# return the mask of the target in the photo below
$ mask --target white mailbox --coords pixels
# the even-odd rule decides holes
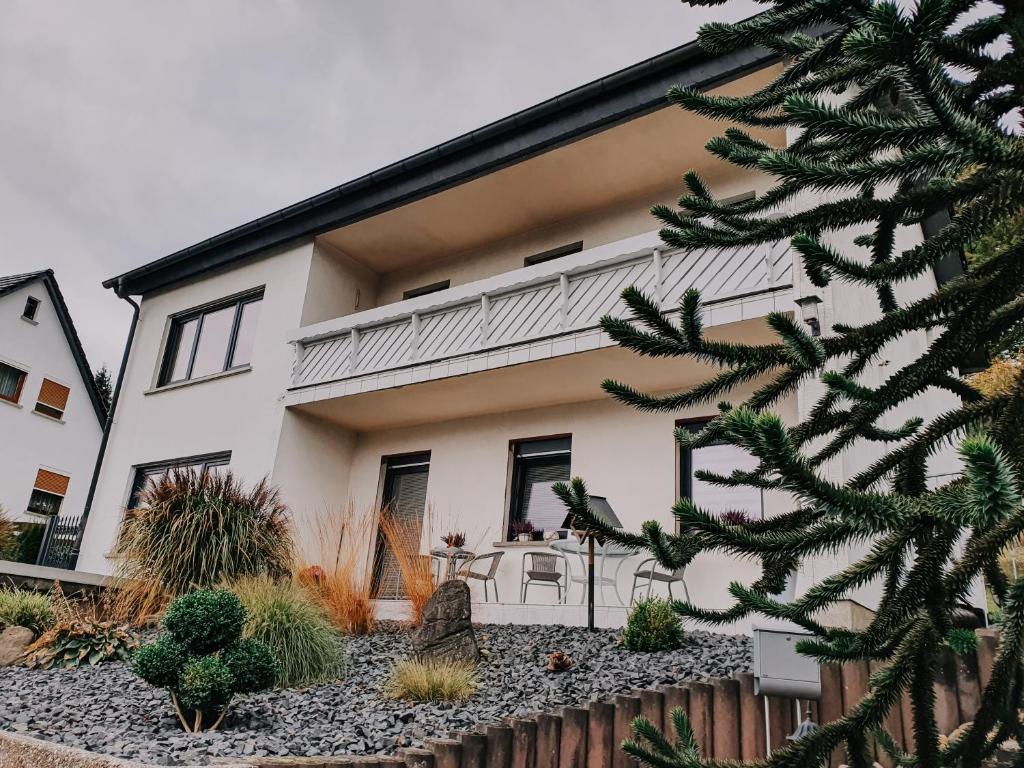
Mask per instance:
[[[753,653],[754,659],[755,693],[802,699],[819,699],[821,694],[820,671],[815,659],[797,653],[795,646],[799,641],[814,636],[796,625],[780,622],[753,627]]]

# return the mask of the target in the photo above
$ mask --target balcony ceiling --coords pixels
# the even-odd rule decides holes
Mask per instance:
[[[723,166],[703,148],[708,139],[721,133],[725,126],[673,107],[666,107],[445,191],[327,233],[322,239],[375,271],[383,273],[411,267],[610,206],[619,201],[681,189],[680,178],[687,169],[694,168],[712,178]],[[772,66],[741,78],[713,91],[725,95],[745,94],[769,81],[779,69]],[[764,130],[753,135],[782,144],[783,132]]]
[[[456,419],[608,398],[599,385],[604,378],[613,378],[650,392],[662,392],[689,387],[715,374],[717,368],[692,360],[646,358],[618,347],[605,347],[600,349],[459,376],[313,402],[292,407],[356,431],[374,431]],[[708,339],[741,341],[753,344],[774,342],[775,338],[762,318],[711,327],[707,332]]]

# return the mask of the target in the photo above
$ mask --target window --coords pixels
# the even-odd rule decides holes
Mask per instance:
[[[249,365],[263,294],[261,290],[173,317],[158,385],[163,385],[197,378],[220,372],[243,367]]]
[[[411,299],[450,288],[450,280],[444,280],[438,282],[415,288],[403,292],[403,300]]]
[[[35,513],[54,516],[58,514],[68,489],[70,477],[47,469],[38,469],[35,481],[28,505],[28,510]]]
[[[38,413],[59,420],[63,418],[71,388],[44,377],[34,410]]]
[[[136,466],[128,499],[127,508],[131,509],[138,505],[139,496],[149,481],[158,479],[172,468],[191,468],[201,471],[216,472],[221,471],[228,466],[231,456],[230,452],[223,452],[182,458],[160,462],[155,462]]]
[[[26,301],[22,316],[25,319],[34,322],[38,308],[40,304],[40,300],[34,297],[28,296]]]
[[[25,372],[14,367],[4,363],[0,363],[0,399],[16,404],[19,402],[26,376]]]
[[[573,243],[561,246],[536,254],[529,256],[524,259],[524,266],[530,266],[553,260],[561,257],[576,253],[581,252],[583,248],[583,241]]]
[[[696,505],[708,512],[717,514],[732,510],[744,512],[752,519],[758,520],[763,518],[763,502],[761,490],[747,486],[735,487],[722,487],[694,477],[695,471],[704,470],[727,476],[737,469],[748,471],[755,469],[758,465],[757,459],[738,447],[722,442],[716,442],[708,446],[692,450],[680,448],[680,496],[691,499]],[[699,432],[707,421],[686,423],[682,425],[692,432]]]
[[[399,599],[406,597],[399,558],[392,548],[392,542],[386,534],[383,519],[386,514],[392,528],[392,538],[396,534],[409,538],[406,546],[418,550],[427,500],[430,452],[424,453],[383,458],[384,479],[382,493],[382,521],[377,530],[372,573],[372,593],[376,598]]]
[[[571,437],[519,441],[512,446],[512,475],[508,538],[512,541],[511,523],[527,521],[533,524],[535,530],[551,531],[560,528],[566,514],[564,507],[551,488],[553,483],[570,480]]]

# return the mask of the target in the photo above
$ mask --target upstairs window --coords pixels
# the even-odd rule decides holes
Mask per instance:
[[[25,372],[14,367],[4,363],[0,363],[0,399],[16,404],[20,401],[20,399],[26,376]]]
[[[583,241],[578,241],[574,243],[568,244],[526,257],[524,260],[524,267],[532,266],[576,253],[581,252],[583,248]]]
[[[37,311],[40,304],[40,300],[34,297],[28,296],[26,301],[22,316],[24,319],[35,322]]]
[[[59,514],[61,506],[68,489],[70,477],[53,471],[39,468],[28,506],[28,510],[35,513],[53,516]]]
[[[567,482],[570,478],[571,450],[571,437],[519,441],[512,446],[513,460],[508,539],[513,540],[511,523],[530,522],[535,531],[549,531],[559,529],[566,516],[565,508],[550,487],[558,481]]]
[[[161,385],[184,381],[247,366],[250,360],[263,294],[261,290],[176,316],[172,318],[170,332],[159,379]]]
[[[38,413],[58,420],[62,419],[67,406],[70,388],[44,377],[34,410]]]
[[[448,289],[450,286],[450,280],[445,280],[404,291],[403,294],[403,300],[406,300],[430,294],[436,292]]]

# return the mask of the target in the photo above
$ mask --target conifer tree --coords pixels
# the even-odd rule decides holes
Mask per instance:
[[[743,169],[756,169],[776,179],[769,193],[731,206],[715,198],[697,173],[687,173],[679,208],[655,208],[668,247],[726,247],[790,241],[810,284],[860,288],[877,297],[878,312],[857,325],[833,325],[816,338],[792,312],[768,316],[775,344],[750,345],[709,340],[701,330],[701,295],[690,290],[681,301],[679,320],[668,317],[652,298],[631,287],[623,293],[629,318],[603,318],[603,329],[622,346],[645,356],[695,359],[721,368],[711,379],[677,395],[651,395],[614,380],[603,383],[611,397],[643,411],[670,411],[718,403],[718,414],[699,434],[677,429],[676,440],[686,449],[725,440],[757,457],[756,470],[698,477],[724,487],[742,485],[791,493],[793,511],[748,525],[731,524],[683,498],[672,508],[679,534],[648,521],[637,534],[609,529],[589,514],[586,485],[579,478],[555,488],[569,509],[613,541],[649,551],[667,569],[683,567],[702,551],[714,550],[758,560],[762,575],[752,584],[731,583],[731,606],[721,611],[676,602],[682,616],[709,627],[756,615],[788,620],[813,633],[799,650],[823,663],[874,662],[870,690],[845,716],[762,761],[764,766],[818,766],[839,746],[853,768],[869,766],[872,741],[897,750],[881,729],[886,714],[908,693],[913,709],[913,744],[898,760],[924,768],[979,765],[1008,736],[1024,737],[1018,713],[1024,688],[1024,579],[1009,581],[998,568],[998,553],[1024,530],[1024,381],[986,397],[964,379],[958,367],[978,349],[998,349],[1006,332],[1024,319],[1024,236],[1011,226],[986,260],[923,296],[906,288],[930,277],[933,267],[1016,215],[1024,205],[1024,146],[1019,133],[1024,93],[1024,8],[1019,0],[916,0],[774,0],[767,11],[743,22],[708,24],[700,31],[700,45],[716,55],[758,45],[784,57],[784,71],[759,91],[735,98],[675,87],[668,98],[683,109],[733,125],[706,146],[712,154]],[[934,711],[933,679],[944,644],[959,650],[973,637],[954,626],[954,612],[979,576],[984,576],[1003,613],[1002,642],[976,718],[960,738],[941,746]],[[686,717],[677,713],[673,738],[640,719],[624,750],[658,768],[721,765],[698,755]],[[877,612],[863,631],[829,628],[815,620],[820,611],[871,581],[884,585]],[[866,553],[787,604],[777,598],[788,575],[806,559],[856,545]],[[889,346],[926,331],[931,339],[920,355],[888,367],[878,384],[863,375]],[[800,422],[785,424],[772,410],[804,382],[819,379],[823,392]],[[929,461],[948,444],[959,447],[963,475],[929,488]],[[828,479],[826,464],[848,450],[870,453],[870,465],[841,485]],[[914,404],[936,392],[953,393],[956,406],[936,417],[922,417]],[[788,145],[775,146],[751,134],[755,128],[789,128]],[[908,248],[900,235],[941,219],[942,226]],[[730,400],[739,384],[755,390],[741,402]],[[907,417],[895,428],[886,419],[895,410]],[[716,6],[724,0],[698,0],[690,5]]]

